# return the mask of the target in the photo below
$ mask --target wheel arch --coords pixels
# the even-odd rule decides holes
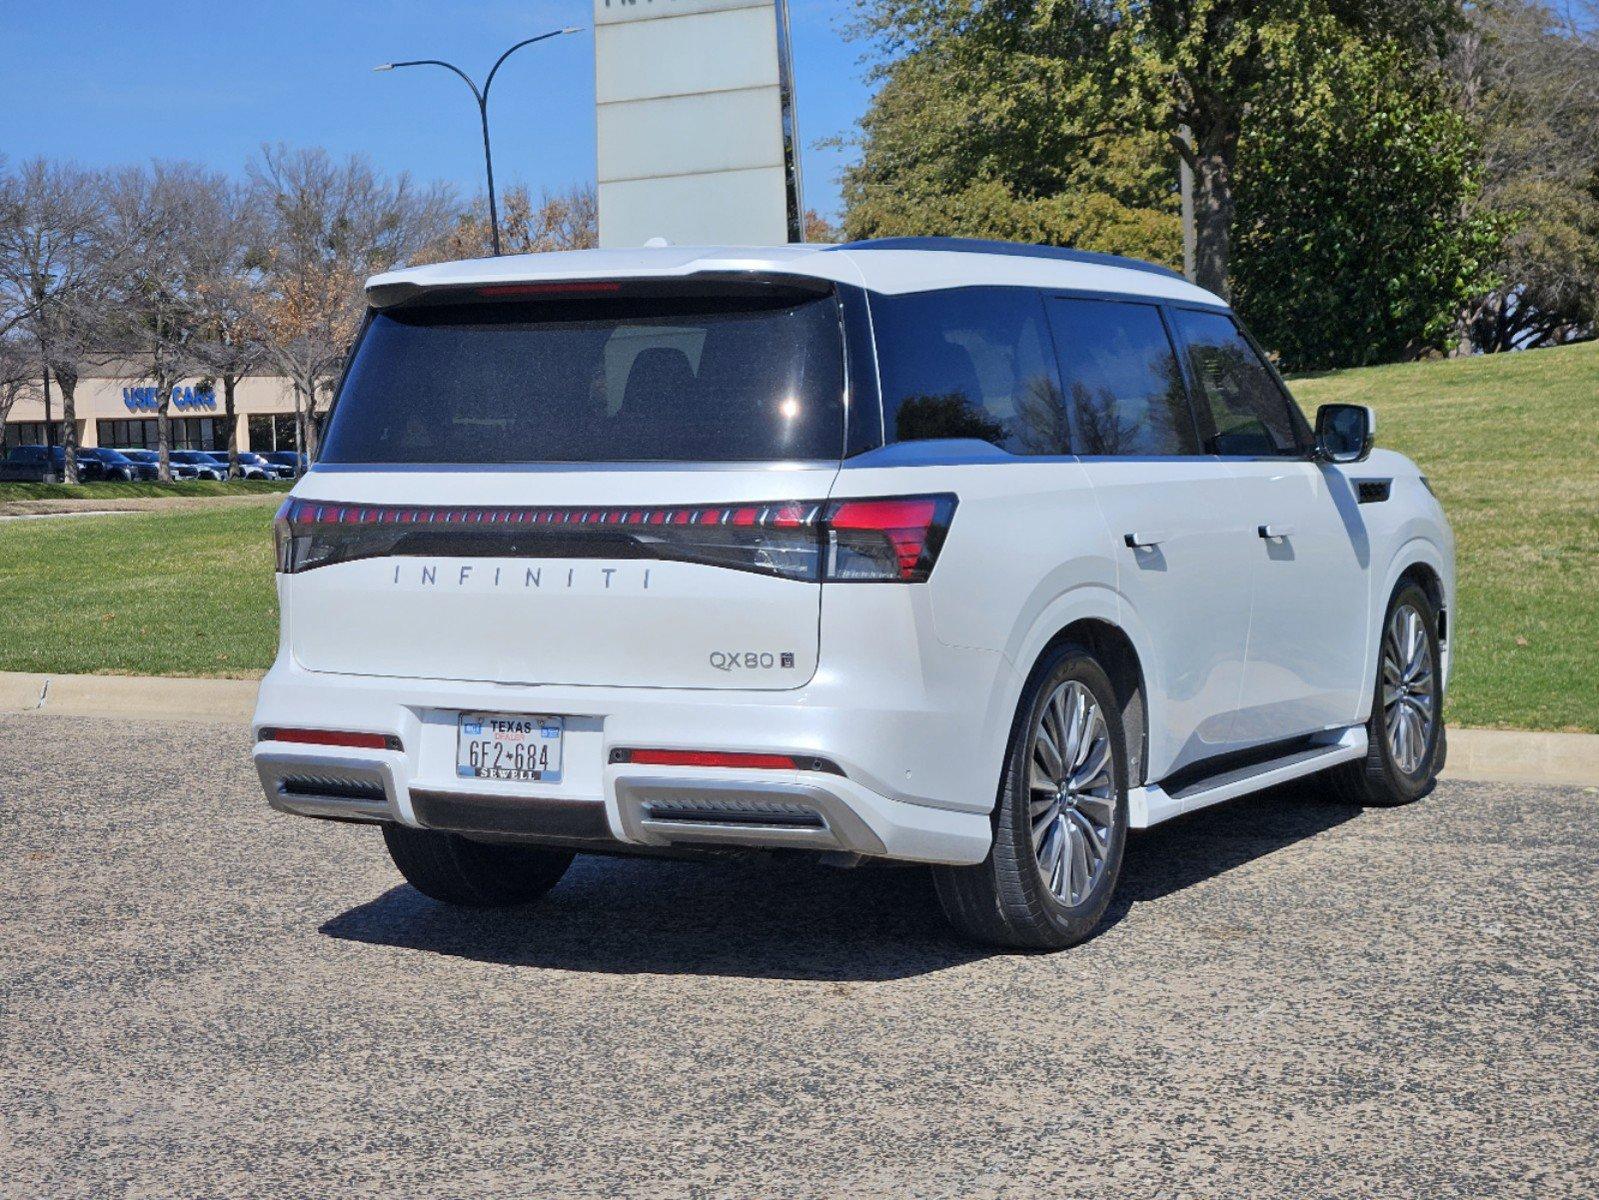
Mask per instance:
[[[1115,691],[1127,744],[1129,787],[1143,784],[1148,755],[1149,716],[1147,692],[1142,661],[1130,636],[1117,623],[1098,617],[1078,618],[1058,630],[1039,651],[1028,671],[1029,679],[1045,655],[1063,644],[1077,644],[1088,650],[1107,674]]]
[[[1398,589],[1412,581],[1428,596],[1438,617],[1437,629],[1445,690],[1448,684],[1451,666],[1454,616],[1452,601],[1452,564],[1437,544],[1427,538],[1417,537],[1406,543],[1391,559],[1382,590],[1373,597],[1373,634],[1369,642],[1367,658],[1367,678],[1375,678],[1381,643],[1381,628],[1389,605]]]

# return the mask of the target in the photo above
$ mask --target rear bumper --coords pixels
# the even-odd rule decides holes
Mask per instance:
[[[861,690],[817,685],[787,693],[696,692],[687,690],[521,687],[318,674],[280,663],[262,683],[254,727],[311,727],[394,734],[404,750],[363,750],[258,740],[253,756],[269,804],[296,815],[359,821],[390,821],[482,837],[608,849],[724,846],[801,849],[948,864],[978,863],[987,855],[997,762],[991,772],[981,721],[967,712],[930,712],[926,695],[871,710],[828,703]],[[562,715],[566,726],[562,782],[540,784],[458,779],[454,774],[456,715],[461,709]],[[610,762],[611,748],[709,749],[825,756],[845,772],[669,767]],[[962,791],[946,790],[961,770],[939,770],[944,763],[959,763],[979,783]],[[928,785],[931,794],[895,789],[889,781]]]

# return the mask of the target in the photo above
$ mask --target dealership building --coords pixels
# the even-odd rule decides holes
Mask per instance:
[[[153,448],[158,445],[156,389],[101,368],[80,378],[75,393],[75,424],[79,444],[88,447]],[[261,376],[242,379],[235,388],[235,408],[238,415],[239,448],[262,452],[297,449],[293,386],[281,377]],[[229,447],[221,388],[207,379],[189,379],[175,387],[169,411],[171,444],[174,449],[225,450]],[[4,449],[24,444],[63,443],[64,435],[59,389],[52,384],[50,427],[47,431],[45,406],[38,388],[29,389],[15,403],[4,426]]]

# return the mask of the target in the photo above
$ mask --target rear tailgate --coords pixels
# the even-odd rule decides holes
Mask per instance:
[[[310,671],[509,683],[774,690],[801,687],[817,668],[821,587],[811,566],[808,579],[767,572],[786,551],[812,537],[802,526],[832,486],[836,465],[782,469],[614,469],[582,471],[312,473],[296,492],[303,527],[329,526],[343,538],[366,539],[368,555],[296,572],[288,577],[286,618],[294,661]],[[750,549],[757,522],[779,526],[773,550]]]

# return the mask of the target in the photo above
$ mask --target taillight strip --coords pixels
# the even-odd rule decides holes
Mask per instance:
[[[925,582],[935,566],[959,500],[950,493],[924,495],[643,506],[494,506],[366,504],[293,498],[285,501],[275,523],[279,570],[288,574],[361,558],[446,556],[587,557],[623,556],[694,562],[809,582]],[[545,534],[562,540],[557,544],[537,540]],[[700,530],[720,530],[714,536],[699,538]],[[631,544],[617,548],[617,536]]]
[[[281,514],[292,523],[304,525],[349,525],[373,526],[392,524],[508,525],[513,524],[565,525],[596,525],[611,528],[638,528],[663,525],[684,526],[734,525],[739,527],[804,528],[818,524],[825,506],[823,501],[781,501],[752,504],[747,502],[648,507],[546,507],[369,505],[292,499],[284,507]]]

